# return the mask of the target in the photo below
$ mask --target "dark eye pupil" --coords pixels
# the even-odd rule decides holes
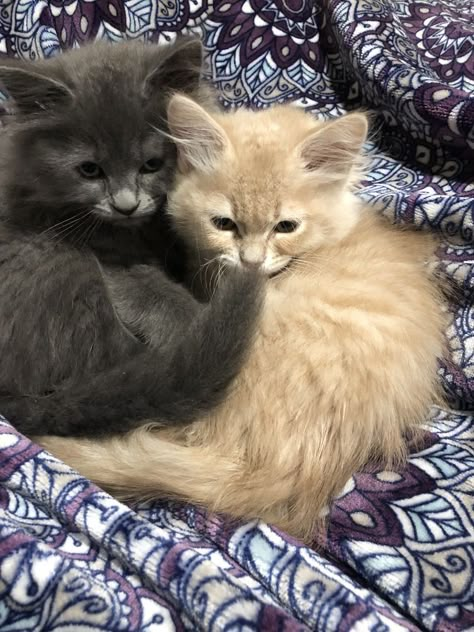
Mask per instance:
[[[282,221],[278,223],[275,227],[275,232],[284,233],[290,233],[295,231],[298,227],[298,222],[294,221],[290,221],[289,220],[285,221]]]
[[[159,158],[152,158],[148,160],[143,164],[142,171],[150,173],[155,172],[161,169],[163,165],[163,160]]]
[[[93,162],[84,162],[79,166],[79,170],[81,174],[85,177],[92,178],[97,178],[102,175],[102,171],[99,165]]]
[[[232,231],[236,229],[236,225],[234,221],[229,218],[223,217],[212,217],[212,221],[216,228],[220,230],[227,231]]]

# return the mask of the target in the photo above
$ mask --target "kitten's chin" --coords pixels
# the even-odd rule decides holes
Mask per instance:
[[[294,257],[286,256],[280,256],[276,261],[264,263],[263,266],[263,271],[265,275],[269,278],[273,278],[279,275],[284,272],[290,267]]]
[[[293,260],[294,259],[290,257],[278,263],[271,266],[269,266],[264,263],[261,265],[253,266],[254,268],[259,270],[268,278],[274,278],[287,270],[290,266]],[[243,268],[248,266],[242,263],[241,257],[235,257],[229,254],[221,254],[217,260],[224,265]]]
[[[284,259],[284,260],[270,266],[265,264],[253,266],[246,266],[239,257],[235,257],[228,254],[224,254],[219,256],[218,260],[225,265],[238,267],[242,268],[247,267],[253,267],[259,270],[268,278],[273,278],[287,270],[290,266],[293,260],[291,257]]]
[[[268,278],[272,279],[287,271],[290,267],[293,261],[291,257],[287,262],[280,266],[267,271],[266,272]]]
[[[105,212],[101,210],[95,210],[94,214],[104,222],[112,225],[126,227],[132,227],[139,226],[147,222],[155,214],[156,210],[154,208],[136,215],[135,214],[127,216],[112,212]]]

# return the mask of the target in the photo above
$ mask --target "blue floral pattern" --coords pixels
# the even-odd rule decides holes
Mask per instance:
[[[432,630],[441,632],[474,629],[474,420],[468,413],[435,409],[427,422],[424,448],[412,455],[403,472],[381,472],[371,468],[354,476],[332,508],[328,530],[318,535],[312,550],[263,523],[234,524],[193,507],[170,503],[143,504],[129,508],[119,503],[17,433],[7,422],[0,422],[0,629],[21,631],[64,628],[96,630],[374,630]],[[203,0],[0,0],[0,54],[27,58],[46,57],[94,38],[142,38],[163,43],[188,30],[199,35],[206,46],[206,70],[221,92],[224,105],[264,106],[279,101],[292,100],[325,118],[362,106],[376,114],[372,164],[359,194],[379,211],[403,223],[414,223],[443,237],[440,255],[446,274],[457,288],[448,335],[450,355],[440,366],[440,376],[453,409],[471,411],[474,403],[473,221],[474,203],[474,3],[470,0]]]

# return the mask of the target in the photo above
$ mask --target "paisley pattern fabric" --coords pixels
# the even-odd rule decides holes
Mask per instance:
[[[200,35],[207,50],[207,71],[221,91],[223,104],[262,106],[290,99],[326,118],[363,105],[374,113],[373,159],[359,194],[380,211],[400,222],[413,223],[443,235],[440,254],[446,273],[457,288],[448,335],[450,355],[439,370],[453,410],[434,409],[426,427],[426,443],[402,472],[368,470],[355,476],[333,507],[327,532],[319,534],[312,550],[261,523],[234,524],[189,506],[166,503],[125,507],[28,441],[5,422],[0,424],[0,629],[24,631],[48,629],[127,630],[433,630],[441,632],[474,629],[474,422],[469,414],[474,402],[474,313],[471,302],[474,283],[474,2],[470,0],[147,0],[0,0],[0,54],[29,58],[49,56],[93,38],[121,39],[139,37],[162,43],[188,30]]]

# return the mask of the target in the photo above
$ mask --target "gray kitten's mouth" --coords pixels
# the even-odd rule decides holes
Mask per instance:
[[[137,225],[146,222],[154,213],[154,211],[149,211],[151,212],[144,213],[134,216],[135,215],[129,216],[113,216],[110,220],[114,223],[119,223],[122,225]]]
[[[125,215],[112,211],[108,211],[104,212],[104,210],[99,208],[94,210],[96,215],[105,222],[112,224],[118,224],[126,226],[134,226],[146,222],[151,216],[157,212],[158,208],[153,206],[152,208],[140,212],[136,214]]]

